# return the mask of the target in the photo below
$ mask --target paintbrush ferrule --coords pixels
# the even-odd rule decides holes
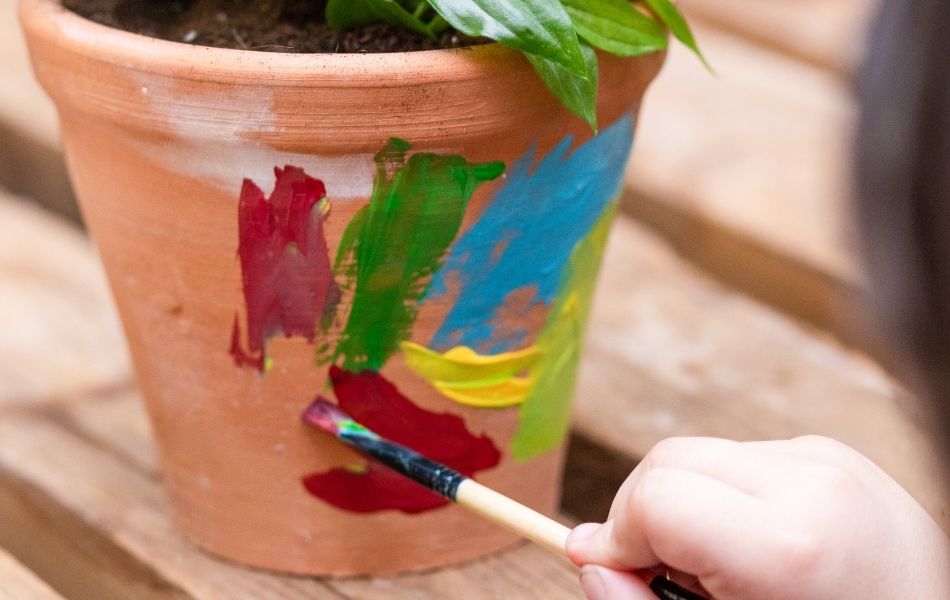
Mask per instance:
[[[451,501],[455,501],[458,487],[467,477],[448,467],[425,457],[402,445],[382,439],[375,435],[369,436],[362,432],[341,429],[337,435],[340,440],[383,464]]]
[[[319,396],[304,412],[301,417],[303,421],[335,435],[339,440],[451,501],[455,501],[458,487],[467,477],[448,467],[432,460],[402,445],[382,438],[354,420],[336,405]]]

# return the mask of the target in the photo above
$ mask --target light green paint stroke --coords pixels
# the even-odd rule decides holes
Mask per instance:
[[[514,458],[522,461],[556,448],[569,430],[572,399],[583,339],[601,261],[617,203],[613,201],[605,210],[592,230],[574,248],[560,285],[555,302],[549,311],[545,325],[536,342],[541,351],[541,357],[532,374],[537,383],[521,407],[519,425],[510,447]]]
[[[480,185],[499,176],[505,170],[502,162],[471,164],[458,155],[415,154],[406,158],[411,144],[398,138],[391,138],[388,144],[374,158],[377,167],[371,201],[349,223],[339,244],[334,270],[337,276],[345,280],[343,290],[354,293],[351,309],[332,358],[333,363],[342,358],[343,369],[356,373],[366,370],[378,371],[407,337],[417,315],[419,302],[433,273],[441,266],[444,254],[458,233],[470,198]]]

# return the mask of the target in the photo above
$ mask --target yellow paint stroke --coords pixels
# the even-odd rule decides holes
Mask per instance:
[[[402,342],[401,347],[407,365],[415,372],[428,381],[442,394],[452,400],[465,405],[486,408],[501,408],[520,404],[527,398],[533,387],[534,381],[530,374],[526,374],[539,360],[540,352],[535,345],[521,350],[493,355],[480,355],[470,348],[463,346],[453,348],[444,353],[439,353],[412,342]]]

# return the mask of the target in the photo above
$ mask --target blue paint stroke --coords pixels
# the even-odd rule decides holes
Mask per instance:
[[[458,285],[459,296],[429,346],[442,352],[460,344],[492,355],[526,345],[527,327],[496,331],[495,319],[511,293],[533,287],[533,294],[525,309],[541,304],[549,307],[555,296],[564,270],[574,247],[590,230],[619,190],[632,143],[633,118],[628,114],[568,155],[574,137],[568,135],[532,170],[536,157],[536,147],[529,149],[510,169],[505,184],[496,194],[478,221],[454,243],[442,267],[434,277],[426,294],[429,298],[447,293],[448,281]]]

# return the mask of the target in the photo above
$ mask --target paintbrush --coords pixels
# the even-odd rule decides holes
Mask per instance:
[[[402,445],[385,439],[354,420],[335,404],[318,397],[302,414],[303,421],[334,435],[341,441],[445,498],[537,544],[558,555],[566,557],[566,544],[569,528],[530,508]],[[662,576],[656,576],[649,585],[657,597],[669,600],[706,600]]]
[[[565,545],[570,529],[532,509],[406,447],[383,438],[355,421],[339,407],[319,397],[304,412],[302,417],[305,422],[332,434],[343,442],[443,497],[464,507],[479,515],[528,539],[559,555],[566,556]]]

